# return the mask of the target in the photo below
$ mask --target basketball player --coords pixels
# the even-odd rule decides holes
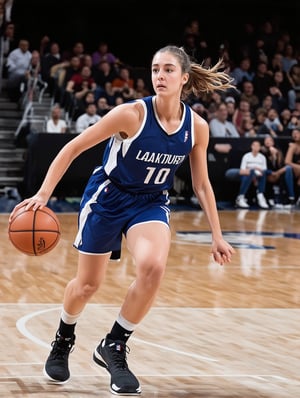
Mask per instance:
[[[25,206],[34,210],[46,205],[54,189],[74,159],[84,151],[100,142],[110,138],[104,154],[103,164],[95,169],[88,183],[82,198],[77,235],[73,244],[78,250],[78,274],[66,286],[60,322],[51,351],[46,361],[44,372],[54,382],[65,383],[69,378],[68,356],[75,342],[75,326],[86,304],[102,283],[111,253],[120,251],[122,234],[126,239],[128,249],[133,258],[136,269],[136,278],[129,288],[117,318],[110,331],[95,349],[93,356],[94,361],[110,373],[110,388],[112,393],[122,395],[137,395],[141,393],[139,381],[128,368],[126,356],[128,339],[148,312],[155,298],[165,271],[170,244],[169,213],[168,189],[172,188],[175,171],[189,155],[194,190],[202,209],[205,213],[212,232],[212,254],[215,261],[221,265],[230,262],[234,249],[223,239],[214,195],[208,176],[206,153],[209,139],[208,123],[183,102],[191,93],[198,95],[216,90],[225,90],[232,87],[230,77],[220,70],[221,60],[208,70],[192,62],[182,49],[175,46],[167,46],[157,51],[152,60],[152,81],[155,95],[122,104],[114,108],[95,124],[65,145],[53,161],[39,190],[33,197],[23,200],[15,209]]]

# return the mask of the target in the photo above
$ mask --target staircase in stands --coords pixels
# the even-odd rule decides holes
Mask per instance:
[[[16,148],[15,143],[15,132],[21,120],[23,111],[18,108],[18,104],[10,101],[6,93],[5,86],[4,84],[0,93],[0,193],[5,192],[7,188],[16,187],[17,189],[23,180],[23,169],[25,160],[26,150],[22,148]]]

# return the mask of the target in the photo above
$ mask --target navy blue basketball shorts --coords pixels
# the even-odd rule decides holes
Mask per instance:
[[[130,193],[121,190],[109,180],[101,167],[90,178],[86,187],[81,201],[78,219],[78,231],[73,245],[80,252],[93,255],[109,253],[110,252],[116,253],[121,251],[121,245],[123,234],[125,237],[127,232],[133,225],[155,221],[163,223],[169,227],[169,219],[170,213],[169,204],[168,191],[162,191],[150,194]]]

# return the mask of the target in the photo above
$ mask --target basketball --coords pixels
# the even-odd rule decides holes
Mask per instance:
[[[36,210],[25,210],[25,207],[21,207],[14,215],[14,217],[8,226],[8,233],[10,241],[18,250],[27,255],[32,256],[39,256],[47,253],[55,247],[59,241],[61,232],[60,231],[60,223],[55,213],[50,208],[46,207],[40,208]]]

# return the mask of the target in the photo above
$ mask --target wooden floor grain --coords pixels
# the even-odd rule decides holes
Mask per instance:
[[[237,249],[232,263],[222,267],[213,262],[210,255],[210,234],[204,214],[200,211],[180,211],[171,213],[172,244],[166,274],[154,306],[129,341],[130,352],[128,356],[129,365],[139,378],[143,389],[142,398],[158,398],[299,398],[300,394],[300,212],[286,211],[261,211],[236,210],[219,212],[224,236]],[[134,268],[123,241],[121,262],[111,262],[104,285],[87,306],[78,323],[75,349],[70,358],[71,380],[63,386],[50,385],[41,372],[58,323],[65,284],[76,272],[77,251],[71,246],[76,233],[76,213],[58,213],[62,228],[62,239],[53,251],[41,257],[30,257],[18,252],[7,239],[7,214],[0,214],[1,247],[0,300],[1,313],[0,322],[0,397],[37,397],[41,398],[66,397],[109,397],[109,374],[92,362],[92,351],[112,325],[128,286],[134,278]]]

